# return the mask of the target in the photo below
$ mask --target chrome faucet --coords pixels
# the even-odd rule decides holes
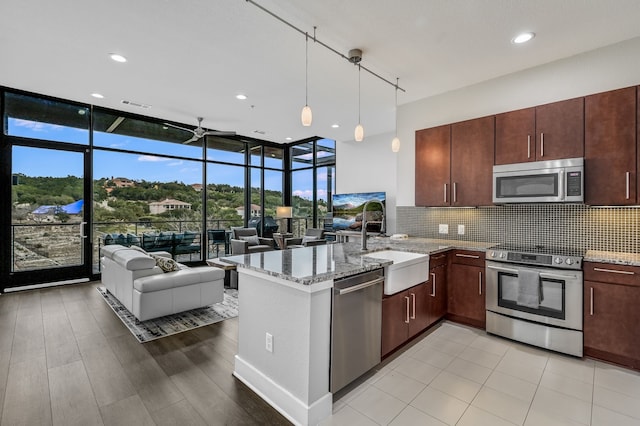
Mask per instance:
[[[373,200],[366,201],[363,207],[362,216],[362,231],[361,229],[362,243],[361,250],[365,251],[367,248],[366,241],[367,243],[367,233],[366,229],[367,223],[366,216],[367,206],[371,203],[377,203],[381,205],[382,209],[382,214],[380,234],[384,234],[385,230],[385,208],[384,203],[376,199],[371,199]]]

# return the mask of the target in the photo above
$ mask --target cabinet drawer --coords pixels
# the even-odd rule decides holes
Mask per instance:
[[[483,267],[485,266],[485,252],[466,250],[456,250],[450,255],[451,263]]]
[[[446,252],[444,253],[439,253],[432,255],[430,255],[429,260],[429,267],[431,268],[443,265],[446,265],[448,260],[448,253]]]
[[[602,263],[584,262],[584,281],[591,281],[627,285],[640,286],[640,267],[615,264]]]

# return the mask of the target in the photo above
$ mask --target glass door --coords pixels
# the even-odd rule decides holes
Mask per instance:
[[[9,286],[13,287],[53,282],[88,279],[91,273],[90,242],[89,210],[85,205],[89,192],[87,187],[89,164],[87,148],[67,146],[63,149],[51,149],[26,146],[12,146],[11,158],[12,183],[11,187],[12,205],[11,209]]]

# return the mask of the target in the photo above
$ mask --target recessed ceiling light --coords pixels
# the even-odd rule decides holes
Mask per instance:
[[[330,127],[334,128],[338,128],[340,127],[339,124],[335,123],[337,124],[332,124],[332,126]]]
[[[535,33],[531,32],[526,32],[518,35],[514,38],[512,39],[512,43],[517,44],[521,44],[526,42],[529,41],[535,37]]]
[[[247,98],[247,96],[243,94],[240,94],[236,95],[236,98],[240,100],[246,100]]]
[[[127,62],[127,59],[123,56],[119,54],[113,53],[111,55],[110,53],[110,58],[115,61],[118,62],[122,63]]]
[[[291,137],[287,137],[285,138],[287,141],[291,141],[293,139]]]
[[[102,99],[105,97],[102,94],[98,93],[92,93],[91,96],[98,99]]]

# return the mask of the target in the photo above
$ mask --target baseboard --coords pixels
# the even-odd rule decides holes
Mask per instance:
[[[258,370],[244,360],[239,355],[235,355],[235,361],[234,376],[246,385],[290,421],[296,425],[315,425],[332,415],[333,397],[329,391],[324,395],[310,405],[306,404],[294,395]]]

